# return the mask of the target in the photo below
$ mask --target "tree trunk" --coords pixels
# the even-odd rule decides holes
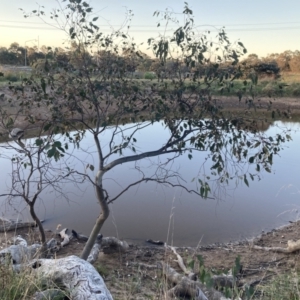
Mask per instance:
[[[87,260],[88,257],[96,241],[98,235],[104,223],[108,217],[109,215],[109,209],[104,193],[102,186],[102,172],[98,170],[98,173],[96,177],[96,191],[98,200],[100,204],[102,210],[98,218],[97,219],[86,244],[81,254],[81,258],[85,260]]]
[[[34,204],[33,204],[31,205],[30,206],[30,214],[33,219],[36,223],[39,229],[40,234],[41,238],[41,250],[40,257],[45,257],[47,252],[47,246],[45,232],[42,223],[38,217],[37,216],[34,209]]]

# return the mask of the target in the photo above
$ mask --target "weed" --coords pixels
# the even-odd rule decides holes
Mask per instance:
[[[28,299],[34,292],[38,290],[38,288],[32,275],[29,271],[22,271],[21,273],[17,273],[13,271],[10,263],[6,264],[1,264],[0,267],[0,299]]]
[[[144,75],[144,79],[152,80],[157,78],[155,74],[154,73],[146,72]]]
[[[266,285],[262,287],[263,294],[262,299],[266,299],[279,300],[284,299],[295,300],[300,299],[300,278],[299,273],[289,272],[291,273],[283,274],[279,275]]]
[[[105,278],[106,277],[108,276],[110,272],[109,271],[103,264],[97,263],[98,264],[94,265],[95,268],[100,275]]]

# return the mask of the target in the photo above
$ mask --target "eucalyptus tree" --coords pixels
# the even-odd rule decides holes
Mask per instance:
[[[214,193],[212,186],[217,183],[225,186],[232,180],[242,180],[245,184],[263,169],[270,172],[273,156],[279,152],[286,136],[280,134],[270,138],[259,131],[257,117],[253,114],[247,114],[245,110],[232,112],[224,111],[221,104],[212,96],[211,89],[212,83],[218,83],[220,88],[225,85],[230,87],[241,74],[237,71],[234,75],[219,67],[223,63],[237,64],[240,56],[247,52],[241,41],[231,43],[224,29],[201,32],[196,25],[192,10],[185,4],[179,21],[171,10],[154,12],[154,16],[158,18],[157,27],[162,29],[161,34],[146,41],[158,62],[163,79],[159,81],[136,80],[132,74],[129,63],[122,55],[125,49],[127,57],[131,52],[142,61],[143,57],[139,57],[139,48],[130,34],[130,22],[133,15],[131,11],[127,11],[123,27],[106,35],[97,24],[98,19],[87,2],[80,0],[61,1],[59,8],[52,11],[49,16],[57,28],[64,31],[72,47],[78,47],[68,55],[77,55],[58,67],[54,60],[45,62],[43,70],[37,70],[32,77],[24,80],[23,85],[24,91],[22,104],[28,111],[32,111],[33,106],[44,107],[46,114],[40,115],[30,114],[31,121],[38,124],[43,119],[45,132],[59,132],[65,135],[68,143],[73,143],[79,147],[85,132],[90,132],[97,150],[98,162],[96,166],[87,161],[87,170],[96,174],[94,179],[90,173],[86,175],[95,188],[101,210],[82,253],[82,258],[87,258],[99,232],[109,215],[109,205],[122,196],[128,189],[141,183],[151,181],[172,186],[179,186],[204,198],[213,197]],[[148,176],[140,170],[139,179],[132,182],[117,195],[113,196],[105,187],[103,180],[111,170],[119,165],[159,156],[161,161],[155,174]],[[204,161],[194,161],[200,167],[210,161],[209,169],[211,174],[203,173],[196,182],[195,189],[189,190],[180,176],[172,167],[172,163],[177,157],[184,156],[192,160],[195,152],[205,152],[207,156]],[[162,122],[168,131],[168,137],[162,144],[154,149],[139,150],[138,133],[157,122]],[[48,156],[60,159],[62,152],[53,140]],[[28,14],[24,17],[35,16],[46,20],[48,14],[41,8]],[[109,136],[109,142],[104,142],[102,138],[104,132]],[[193,70],[188,78],[186,75],[186,69]],[[244,167],[253,164],[257,169]],[[169,36],[169,28],[175,28]],[[127,122],[131,125],[123,127]]]
[[[30,215],[36,224],[40,233],[41,245],[39,256],[45,256],[47,248],[46,237],[41,218],[36,211],[36,205],[42,201],[45,193],[50,192],[55,196],[53,200],[59,195],[68,200],[68,196],[63,190],[62,186],[70,180],[74,183],[78,183],[85,179],[81,176],[76,176],[77,172],[72,169],[70,164],[65,164],[61,162],[55,162],[56,156],[52,157],[51,153],[57,147],[61,152],[65,152],[65,146],[59,141],[53,141],[51,132],[45,135],[42,128],[35,133],[35,138],[24,140],[24,130],[19,128],[14,127],[9,134],[11,140],[4,143],[0,146],[0,157],[1,161],[7,160],[11,162],[11,171],[6,170],[10,175],[10,180],[6,181],[8,185],[7,190],[0,191],[0,198],[5,198],[6,203],[14,207],[14,209],[20,214],[23,206],[20,207],[20,198],[28,205]],[[13,125],[14,121],[13,117],[5,110],[0,107],[0,115],[1,119],[0,126],[0,133],[2,133]]]

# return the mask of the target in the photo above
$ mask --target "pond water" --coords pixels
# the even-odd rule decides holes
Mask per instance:
[[[138,243],[143,243],[147,239],[162,240],[178,246],[196,246],[199,242],[203,245],[218,242],[226,242],[249,238],[260,233],[288,223],[299,218],[298,209],[300,205],[300,178],[299,174],[300,160],[299,150],[300,140],[300,123],[284,123],[278,122],[268,130],[267,134],[272,135],[279,131],[278,127],[286,127],[292,130],[291,135],[293,140],[284,145],[285,149],[278,156],[274,157],[274,164],[271,174],[262,172],[260,181],[250,182],[249,188],[244,185],[234,186],[229,186],[226,194],[220,193],[220,200],[204,200],[193,194],[188,193],[178,188],[170,188],[149,182],[134,187],[125,193],[111,205],[111,214],[102,231],[105,236],[114,236]],[[63,186],[63,190],[68,192],[69,202],[61,198],[54,192],[44,193],[38,204],[38,214],[41,219],[45,219],[45,227],[54,230],[58,225],[79,231],[85,234],[89,233],[100,210],[93,187],[89,183],[79,185],[69,184]],[[104,181],[104,186],[112,195],[116,195],[121,189],[138,177],[133,162],[119,166],[108,173]],[[200,165],[206,153],[200,153],[189,160],[186,155],[179,157],[173,166],[186,181],[189,188],[195,188],[195,183],[191,180],[198,175]],[[141,149],[153,149],[166,139],[167,131],[159,124],[155,124],[136,136]],[[1,198],[1,212],[3,216],[25,220],[29,219],[27,208],[16,199],[13,208]],[[91,136],[87,135],[82,144],[82,149],[74,150],[73,154],[90,163],[97,165],[97,158],[92,156],[94,150],[91,146]],[[9,160],[0,158],[0,163],[2,171],[0,175],[0,193],[8,189],[10,185],[10,176],[11,164]],[[152,170],[150,166],[165,157],[140,162],[138,166],[147,172]],[[109,136],[102,136],[102,141],[108,143]]]

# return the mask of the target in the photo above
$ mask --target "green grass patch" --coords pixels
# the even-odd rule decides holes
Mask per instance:
[[[293,73],[284,73],[280,79],[264,78],[259,79],[257,85],[253,85],[251,89],[251,80],[235,80],[232,82],[229,80],[221,82],[217,80],[211,84],[209,89],[211,94],[214,96],[232,96],[237,97],[238,95],[254,97],[268,97],[272,98],[281,97],[300,97],[300,73]],[[171,79],[166,79],[162,82],[158,82],[156,75],[152,72],[145,72],[140,79],[135,78],[131,79],[141,91],[142,90],[153,85],[159,85],[164,89],[170,91],[175,88],[175,86]],[[19,82],[31,75],[31,72],[22,70],[4,69],[0,69],[3,74],[0,78],[0,87],[8,85],[9,82]],[[186,79],[183,84],[186,88],[186,92],[190,92],[194,90],[195,92],[207,90],[207,86],[202,79],[199,83],[194,82],[190,79]],[[102,80],[101,82],[102,86],[104,84]],[[97,81],[96,78],[93,79]]]
[[[31,75],[29,73],[25,72],[17,72],[7,71],[9,72],[2,71],[3,75],[4,76],[0,76],[0,82],[16,82],[21,81],[25,78],[27,78]]]
[[[291,272],[291,273],[286,274],[282,274],[278,276],[275,277],[269,284],[265,285],[261,288],[262,294],[262,295],[261,299],[272,300],[284,300],[282,299],[296,300],[300,299],[300,274]]]

